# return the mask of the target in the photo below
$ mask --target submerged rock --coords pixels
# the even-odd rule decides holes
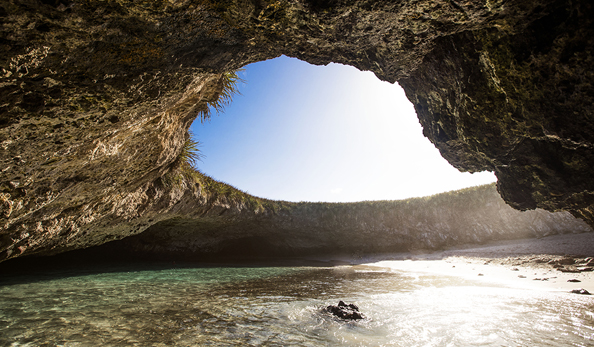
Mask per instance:
[[[347,320],[357,320],[365,318],[359,311],[358,307],[353,304],[347,304],[342,301],[339,301],[338,305],[334,306],[334,305],[327,306],[323,311],[330,313],[335,316],[342,319]]]

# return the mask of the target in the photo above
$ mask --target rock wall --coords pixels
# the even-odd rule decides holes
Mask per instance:
[[[284,203],[254,216],[243,219],[231,214],[212,215],[207,218],[201,217],[195,218],[179,217],[157,223],[141,234],[109,243],[86,252],[78,252],[79,256],[91,255],[100,259],[139,258],[177,260],[198,260],[341,255],[353,258],[371,254],[425,250],[439,250],[463,244],[479,244],[495,240],[541,237],[561,233],[580,233],[593,231],[588,225],[567,212],[552,213],[542,210],[518,211],[506,204],[499,195],[494,184],[425,197],[396,201],[370,201],[355,203]]]
[[[135,234],[164,219],[206,217],[220,209],[247,219],[260,214],[257,204],[228,201],[195,180],[175,180],[181,184],[167,184],[179,168],[178,158],[190,123],[220,92],[221,73],[284,54],[316,64],[338,62],[374,72],[381,80],[399,81],[414,104],[425,133],[451,164],[464,171],[494,170],[498,177],[498,190],[506,202],[519,209],[566,210],[594,225],[594,182],[591,178],[594,92],[593,81],[594,10],[591,1],[529,0],[520,2],[485,0],[358,1],[354,0],[163,0],[141,1],[111,0],[2,0],[0,10],[0,260],[28,254],[49,254],[96,245]]]

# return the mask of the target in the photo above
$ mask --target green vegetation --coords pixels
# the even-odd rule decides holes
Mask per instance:
[[[163,178],[164,185],[179,185],[184,177],[191,181],[196,181],[203,177],[207,177],[197,170],[196,166],[203,156],[198,148],[200,145],[199,141],[194,140],[192,133],[188,131],[184,144],[172,167],[172,171],[168,172]],[[231,102],[233,95],[239,94],[238,87],[238,83],[245,81],[238,76],[238,73],[244,69],[238,69],[238,70],[222,73],[216,83],[219,91],[214,95],[213,99],[207,101],[207,106],[199,115],[202,122],[211,118],[213,110],[218,114]],[[230,190],[226,193],[229,194]]]
[[[245,69],[238,69],[238,70],[227,72],[222,74],[219,80],[221,90],[213,101],[208,101],[208,108],[200,113],[201,122],[211,119],[212,114],[213,109],[217,114],[223,111],[225,107],[232,101],[232,97],[236,94],[241,94],[238,90],[238,84],[246,82],[237,74]]]
[[[200,142],[194,140],[192,134],[188,132],[183,146],[171,169],[162,179],[164,184],[169,186],[180,185],[185,181],[191,184],[196,184],[204,189],[203,194],[210,200],[215,200],[223,198],[231,202],[238,203],[246,205],[250,209],[256,211],[263,211],[267,209],[277,211],[291,203],[283,202],[279,202],[255,197],[232,186],[223,182],[219,182],[199,171],[196,166],[203,156],[199,151]],[[234,71],[223,73],[218,80],[220,91],[215,95],[214,99],[207,102],[208,108],[200,113],[200,117],[202,122],[211,118],[213,110],[218,114],[223,111],[225,106],[229,104],[235,94],[239,94],[238,87],[238,83],[246,82],[237,75],[244,69],[239,69]]]
[[[274,201],[253,196],[248,193],[236,188],[229,184],[218,181],[203,173],[193,167],[187,167],[181,171],[184,178],[194,184],[196,184],[204,190],[202,194],[206,196],[208,200],[218,200],[223,199],[230,203],[238,205],[243,205],[250,210],[257,212],[262,212],[266,210],[270,210],[277,212],[281,209],[286,208],[293,203],[278,201]]]
[[[194,140],[191,132],[188,132],[187,138],[177,159],[180,163],[182,170],[186,171],[194,169],[203,156],[200,152],[198,148],[199,146],[199,142]]]
[[[217,114],[223,111],[225,106],[227,106],[232,100],[233,95],[239,94],[238,87],[238,83],[245,81],[238,76],[238,73],[244,69],[240,69],[233,71],[221,74],[218,82],[219,92],[215,94],[214,99],[207,101],[207,108],[200,113],[201,122],[211,119],[212,113],[213,109]],[[178,157],[177,161],[181,167],[182,171],[187,174],[195,170],[197,163],[203,157],[198,148],[200,143],[194,140],[192,133],[188,131],[186,135],[186,140]]]

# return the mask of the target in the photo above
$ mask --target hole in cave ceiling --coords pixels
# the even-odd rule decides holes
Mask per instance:
[[[362,72],[353,67],[336,64],[325,66],[314,66],[300,60],[283,56],[279,58],[248,65],[239,75],[247,82],[238,86],[240,92],[220,116],[215,116],[208,122],[195,121],[191,128],[195,140],[199,141],[201,153],[204,157],[197,168],[216,179],[230,184],[253,195],[276,200],[304,201],[349,202],[367,200],[394,200],[428,195],[493,182],[497,179],[492,173],[461,173],[440,156],[439,151],[424,137],[413,107],[399,85],[380,81],[372,72]]]

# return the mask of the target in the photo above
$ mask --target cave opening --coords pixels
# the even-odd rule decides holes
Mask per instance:
[[[492,172],[462,173],[449,164],[429,140],[423,136],[414,108],[399,85],[381,81],[372,72],[362,72],[353,67],[339,64],[315,66],[294,58],[281,57],[248,65],[238,74],[244,81],[239,84],[239,92],[221,115],[203,123],[198,118],[190,128],[195,140],[199,142],[202,159],[198,164],[198,169],[216,179],[230,184],[253,195],[275,200],[301,201],[350,202],[368,200],[393,200],[425,196],[497,181]]]

